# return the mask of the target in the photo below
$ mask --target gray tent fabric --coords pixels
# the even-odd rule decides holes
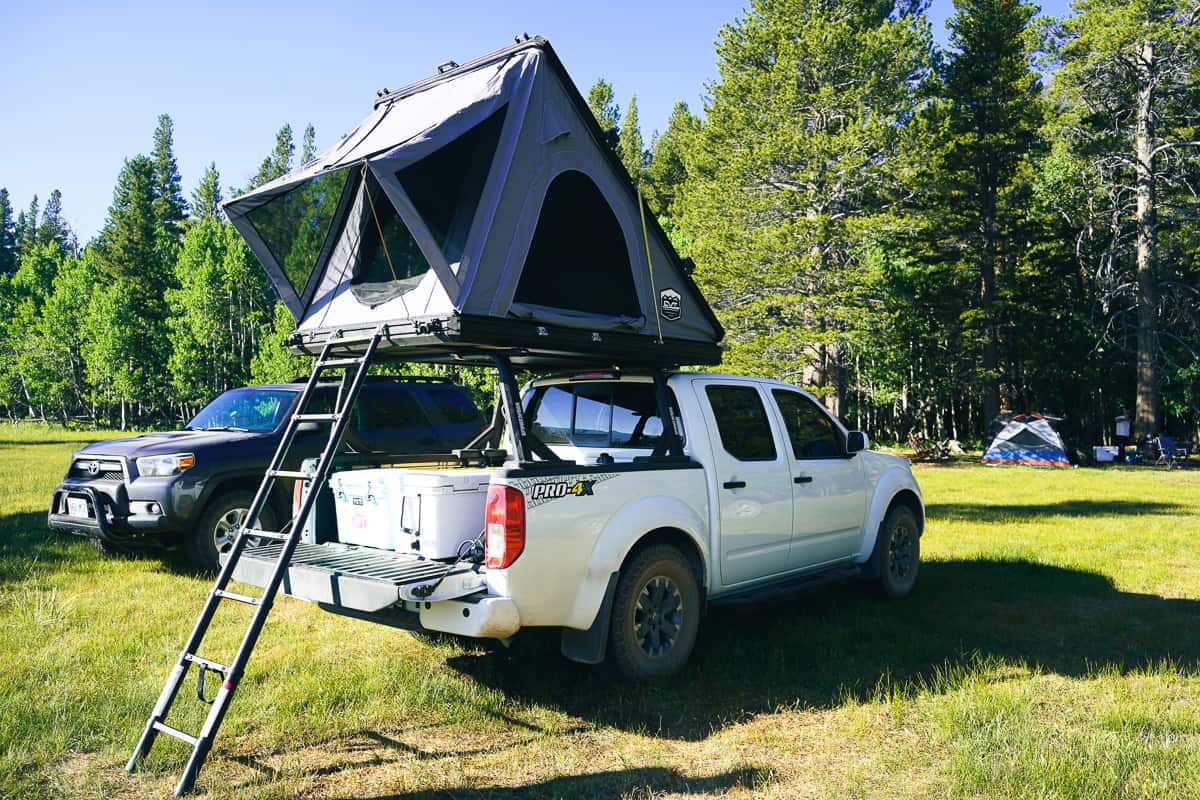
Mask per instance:
[[[534,324],[536,335],[546,337],[549,329],[590,333],[570,341],[604,342],[608,333],[688,344],[698,361],[717,362],[723,331],[651,213],[639,207],[640,197],[548,42],[535,37],[384,96],[369,115],[334,147],[289,174],[225,203],[226,213],[256,255],[304,334],[424,320],[473,319],[502,338],[508,323]]]

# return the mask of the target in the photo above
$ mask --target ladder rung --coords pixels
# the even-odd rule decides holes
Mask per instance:
[[[267,475],[272,477],[283,478],[290,478],[300,480],[306,480],[312,477],[310,474],[304,472],[291,470],[268,470]]]
[[[220,598],[227,599],[255,606],[259,605],[260,599],[220,589],[216,589],[214,594]]]
[[[283,542],[289,541],[291,535],[278,532],[261,530],[250,528],[244,528],[241,532],[244,536],[270,539]]]
[[[229,667],[214,661],[201,657],[197,655],[188,653],[184,655],[185,660],[201,665],[208,669],[222,674],[227,676],[229,672]]]
[[[308,421],[336,421],[341,415],[337,413],[299,413],[294,415],[294,419],[299,422]]]
[[[335,368],[360,365],[363,359],[353,358],[343,358],[341,359],[330,359],[316,363],[316,367],[320,369]]]
[[[158,731],[183,741],[195,747],[198,743],[198,738],[165,724],[165,723],[156,720],[153,724],[154,729]]]

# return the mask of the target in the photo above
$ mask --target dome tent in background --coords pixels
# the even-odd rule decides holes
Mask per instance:
[[[547,41],[534,37],[461,66],[447,64],[438,74],[378,98],[373,112],[337,145],[295,171],[224,204],[225,211],[263,265],[280,296],[298,322],[297,349],[307,350],[334,330],[368,330],[386,322],[393,334],[384,346],[408,347],[414,356],[434,358],[453,348],[521,347],[529,364],[589,355],[667,364],[714,364],[720,362],[721,327],[640,195]]]
[[[982,458],[982,463],[992,465],[1019,465],[1045,467],[1071,467],[1062,439],[1048,418],[1035,414],[1018,414],[1010,419],[992,440]]]

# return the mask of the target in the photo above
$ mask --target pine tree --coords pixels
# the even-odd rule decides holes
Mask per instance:
[[[288,173],[292,169],[295,152],[295,147],[292,128],[289,124],[284,124],[277,133],[275,147],[271,154],[262,161],[258,172],[252,182],[252,188],[266,183]]]
[[[12,209],[7,188],[0,187],[0,275],[10,276],[15,272],[17,256],[16,236]]]
[[[316,155],[316,135],[315,128],[310,122],[304,129],[302,140],[302,144],[300,164],[305,164],[312,160]]]
[[[39,203],[37,195],[34,195],[29,207],[23,216],[18,216],[18,227],[17,245],[18,257],[30,252],[37,246],[37,231],[39,220]]]
[[[618,156],[635,182],[641,184],[644,170],[644,144],[639,124],[635,95],[630,101],[629,105],[620,125],[620,134],[618,146]]]
[[[1078,169],[1076,184],[1086,197],[1085,212],[1077,218],[1085,265],[1100,287],[1106,315],[1103,342],[1136,354],[1136,433],[1155,436],[1163,429],[1163,392],[1166,362],[1171,360],[1186,383],[1196,384],[1195,344],[1186,344],[1183,336],[1200,337],[1200,323],[1194,312],[1199,280],[1193,267],[1200,210],[1196,197],[1196,176],[1200,174],[1200,130],[1196,89],[1200,75],[1200,7],[1180,0],[1079,0],[1075,15],[1062,25],[1061,68],[1054,74],[1053,92],[1064,111],[1056,126],[1055,139]]]
[[[689,139],[700,129],[700,120],[691,113],[686,102],[677,102],[669,119],[666,130],[661,136],[656,137],[651,147],[651,155],[646,171],[647,182],[646,196],[652,210],[666,223],[674,213],[673,208],[677,192],[687,179],[687,173],[684,158]]]
[[[150,158],[140,155],[127,160],[119,176],[108,218],[97,242],[101,284],[120,284],[126,294],[121,301],[130,303],[138,322],[133,328],[104,334],[111,347],[121,351],[127,359],[113,363],[124,364],[139,376],[136,390],[122,394],[125,400],[136,399],[145,405],[161,408],[166,399],[168,346],[165,322],[168,310],[164,297],[166,291],[175,285],[171,253],[174,247],[174,236],[161,227],[155,208],[155,168]],[[117,336],[128,336],[129,343],[112,344]]]
[[[219,174],[214,161],[206,169],[197,187],[192,196],[192,211],[197,220],[202,221],[209,219],[221,219],[220,204],[223,200]]]
[[[51,192],[42,213],[42,220],[37,232],[38,244],[55,243],[66,253],[72,253],[74,249],[74,236],[62,213],[62,196],[60,190],[56,189]]]
[[[1030,155],[1041,120],[1039,101],[1041,87],[1028,44],[1028,28],[1038,8],[1021,0],[957,0],[955,14],[949,22],[951,53],[940,72],[947,103],[945,126],[950,141],[941,155],[939,192],[948,212],[929,233],[931,239],[949,240],[942,249],[950,258],[962,262],[976,278],[978,291],[976,323],[979,331],[981,383],[983,387],[982,418],[988,424],[1002,408],[997,313],[999,269],[1006,256],[1020,252],[1015,225],[1025,210],[1013,205],[1012,189],[1020,163]]]
[[[183,234],[183,222],[186,217],[187,205],[182,193],[182,183],[173,149],[173,122],[168,114],[160,114],[154,134],[152,158],[154,178],[153,185],[155,197],[154,202],[154,210],[160,225],[168,232],[177,237]]]
[[[745,372],[802,379],[824,397],[831,409],[840,414],[848,385],[851,348],[858,344],[875,282],[864,247],[886,210],[905,189],[897,164],[904,147],[904,123],[917,112],[920,88],[930,66],[932,41],[922,20],[891,16],[892,4],[831,4],[818,0],[753,0],[742,17],[722,30],[718,42],[719,83],[714,85],[706,122],[684,158],[689,178],[677,205],[683,209],[680,221],[697,264],[697,278],[725,326],[730,350],[725,363]]]
[[[620,121],[620,109],[616,104],[612,85],[600,77],[588,92],[588,104],[597,120],[601,129],[607,131],[616,129]]]

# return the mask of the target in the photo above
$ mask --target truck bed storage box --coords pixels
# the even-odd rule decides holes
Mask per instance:
[[[392,468],[339,471],[330,480],[336,513],[339,541],[381,549],[415,553],[428,558],[454,558],[462,543],[474,539],[483,529],[489,470],[428,471]]]

